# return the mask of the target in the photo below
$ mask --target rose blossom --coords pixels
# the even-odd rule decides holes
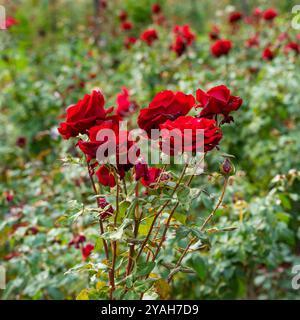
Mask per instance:
[[[151,129],[158,129],[160,124],[161,124],[168,120],[174,120],[180,116],[185,115],[189,112],[194,105],[195,101],[194,97],[188,94],[188,95],[181,92],[175,92],[168,90],[164,90],[166,91],[159,92],[152,100],[147,108],[141,110],[138,119],[138,124],[141,129],[144,129],[150,136]]]

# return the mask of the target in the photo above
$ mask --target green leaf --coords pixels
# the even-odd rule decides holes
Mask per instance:
[[[188,265],[195,270],[197,274],[202,281],[205,279],[207,272],[207,266],[206,261],[202,257],[198,255],[199,256],[195,256],[189,261]]]
[[[150,261],[152,262],[143,263],[139,265],[137,271],[136,276],[139,277],[148,275],[154,268],[156,264],[155,263],[155,262]]]

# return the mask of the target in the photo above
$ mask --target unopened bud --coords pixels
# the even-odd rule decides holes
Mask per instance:
[[[227,158],[226,158],[220,166],[220,170],[223,175],[233,175],[235,173],[235,169],[234,166],[231,161]]]

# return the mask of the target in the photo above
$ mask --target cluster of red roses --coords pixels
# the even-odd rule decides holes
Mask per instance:
[[[186,50],[188,46],[189,46],[194,42],[195,38],[195,34],[190,30],[190,25],[186,24],[182,26],[177,25],[173,28],[173,32],[175,37],[173,44],[171,46],[171,50],[172,50],[178,55],[176,56],[181,56]]]
[[[105,186],[114,187],[119,179],[123,179],[127,171],[134,167],[136,180],[141,179],[141,183],[146,186],[151,186],[160,175],[161,171],[157,168],[150,168],[141,160],[138,145],[129,139],[129,132],[121,131],[119,126],[122,118],[119,114],[108,115],[113,111],[112,107],[106,110],[104,108],[105,100],[100,90],[93,90],[91,94],[86,94],[82,100],[67,109],[67,120],[61,124],[58,130],[65,139],[76,137],[80,134],[86,134],[88,138],[87,142],[79,138],[77,145],[86,156],[88,163],[92,162],[92,174],[96,174],[100,183]],[[239,109],[242,103],[242,99],[236,96],[232,96],[230,91],[225,85],[220,85],[205,92],[200,89],[196,91],[196,100],[193,95],[167,90],[158,93],[150,103],[148,107],[141,110],[138,117],[138,125],[151,137],[151,129],[157,129],[164,133],[162,140],[171,129],[178,129],[183,140],[186,129],[191,129],[193,134],[189,137],[188,149],[195,152],[195,142],[197,138],[195,133],[197,129],[203,130],[204,152],[208,152],[217,146],[222,137],[221,124],[232,122],[231,112]],[[108,143],[107,139],[99,139],[98,133],[105,129],[111,129],[116,135],[116,165],[98,165],[96,158],[98,148]],[[121,157],[128,157],[129,151],[133,148],[136,159],[135,164],[129,161],[125,163],[120,161]],[[201,109],[200,113],[196,117],[187,115],[192,108]],[[171,144],[171,155],[175,154],[176,146]],[[112,208],[105,211],[106,216],[113,213]],[[100,207],[105,206],[105,199],[100,201]],[[219,114],[222,118],[218,119]]]
[[[267,9],[263,11],[259,8],[255,8],[253,11],[251,16],[245,17],[245,22],[253,25],[257,30],[254,35],[250,37],[246,40],[245,45],[248,48],[255,47],[259,47],[259,23],[263,20],[272,25],[274,20],[278,14],[276,9],[272,8]],[[278,37],[279,44],[268,44],[263,50],[261,55],[263,60],[272,60],[275,56],[278,50],[282,45],[283,41],[288,40],[283,46],[283,50],[285,54],[292,51],[296,54],[300,54],[300,46],[298,42],[300,38],[300,35],[296,41],[292,41],[285,32]],[[209,33],[209,38],[214,41],[210,48],[212,55],[218,58],[224,55],[228,55],[233,46],[231,41],[227,39],[220,38],[220,29],[217,25],[213,25],[211,30]],[[232,27],[232,31],[234,32],[238,29],[238,24],[243,18],[243,14],[238,11],[233,11],[228,17],[228,22]]]

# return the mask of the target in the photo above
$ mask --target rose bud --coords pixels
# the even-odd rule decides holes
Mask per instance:
[[[231,161],[227,158],[226,158],[220,166],[220,170],[223,175],[226,176],[233,175],[235,172],[235,168]]]
[[[27,141],[26,137],[22,136],[18,137],[16,141],[16,145],[21,148],[24,148],[26,145]]]

